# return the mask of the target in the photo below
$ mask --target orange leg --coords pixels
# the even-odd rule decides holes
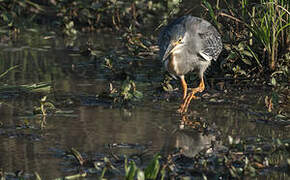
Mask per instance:
[[[184,78],[184,76],[181,76],[180,78],[182,87],[183,89],[183,101],[184,102],[187,96],[187,84]],[[184,103],[182,103],[180,107],[177,111],[181,113],[182,112],[182,108],[183,104]]]
[[[184,76],[181,76],[181,83],[183,90],[183,100],[186,98],[187,94],[187,84],[184,78]]]
[[[196,98],[195,94],[198,92],[200,92],[204,91],[205,87],[203,78],[201,78],[201,81],[198,87],[193,89],[192,90],[186,97],[185,99],[184,97],[183,103],[178,111],[181,113],[183,113],[187,112],[188,107],[191,101],[191,100]]]

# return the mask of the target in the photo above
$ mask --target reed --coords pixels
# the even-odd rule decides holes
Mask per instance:
[[[239,1],[239,3],[231,4],[225,0],[223,0],[222,4],[217,4],[216,6],[212,6],[207,0],[203,0],[202,3],[206,9],[212,22],[219,28],[220,32],[233,31],[227,38],[228,38],[231,44],[240,43],[244,44],[244,48],[241,49],[243,52],[239,52],[239,57],[243,57],[244,50],[247,49],[247,54],[249,51],[251,55],[247,56],[248,60],[246,61],[255,61],[259,69],[266,70],[266,68],[273,72],[277,68],[278,59],[282,57],[286,51],[287,47],[289,47],[290,36],[289,38],[290,27],[289,16],[290,15],[288,2],[284,0],[261,0],[257,3],[256,1],[246,0]],[[230,20],[232,23],[230,28],[228,23]],[[224,9],[215,7],[225,7]],[[217,3],[221,3],[219,0]]]
[[[253,8],[253,13],[247,12],[251,19],[251,24],[246,26],[251,32],[256,40],[263,46],[267,53],[268,64],[270,69],[274,72],[278,57],[278,52],[284,50],[287,45],[286,39],[289,38],[289,29],[286,29],[290,26],[289,19],[290,14],[288,10],[290,4],[286,4],[283,0],[261,0],[259,4],[255,5]]]

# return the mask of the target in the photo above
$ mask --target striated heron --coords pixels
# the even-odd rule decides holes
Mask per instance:
[[[164,30],[160,33],[159,42],[160,53],[161,59],[166,69],[174,78],[179,77],[183,88],[183,102],[179,108],[179,112],[183,113],[187,111],[189,105],[192,99],[194,99],[197,92],[201,92],[205,89],[204,80],[203,76],[205,71],[210,64],[212,60],[216,60],[222,50],[222,43],[220,35],[213,25],[212,25],[207,21],[203,19],[197,17],[189,16],[184,16],[177,19],[163,29]],[[196,71],[200,79],[200,83],[197,88],[193,88],[189,94],[187,94],[187,84],[184,77],[189,71]]]

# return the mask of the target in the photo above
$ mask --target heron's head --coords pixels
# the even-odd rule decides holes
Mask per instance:
[[[170,41],[168,45],[165,49],[166,49],[164,54],[162,58],[163,61],[167,59],[169,55],[173,54],[172,53],[180,51],[184,47],[185,43],[185,31],[183,26],[179,25],[171,31],[173,32],[170,32]]]

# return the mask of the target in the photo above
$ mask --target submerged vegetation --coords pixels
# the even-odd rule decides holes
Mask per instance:
[[[4,121],[0,121],[0,135],[10,138],[20,134],[33,140],[42,138],[42,132],[49,128],[47,119],[53,115],[74,117],[70,109],[77,106],[99,106],[125,108],[128,117],[132,115],[129,109],[148,100],[154,103],[160,99],[169,101],[179,93],[175,92],[177,86],[171,78],[159,72],[158,49],[156,45],[158,33],[164,24],[176,17],[193,13],[194,7],[187,7],[181,0],[157,1],[139,0],[127,1],[107,0],[41,1],[29,0],[0,0],[0,46],[5,47],[20,41],[20,35],[28,31],[36,31],[39,26],[49,29],[41,36],[42,40],[55,40],[58,36],[64,38],[65,52],[70,54],[69,67],[56,69],[51,62],[46,61],[43,70],[35,52],[27,53],[22,57],[24,62],[13,62],[9,64],[4,59],[0,59],[0,106],[8,101],[17,97],[29,97],[34,107],[30,109],[23,108],[30,116],[37,117],[37,126],[26,117],[14,130],[21,133],[11,133]],[[199,5],[203,7],[200,15],[214,24],[222,35],[224,48],[217,66],[213,65],[212,70],[208,74],[208,83],[219,93],[206,94],[202,96],[204,113],[208,113],[208,104],[229,105],[241,110],[254,123],[263,123],[268,126],[284,127],[286,132],[290,126],[289,113],[290,21],[289,2],[285,0],[250,0],[232,1],[222,0],[212,1],[202,0]],[[175,178],[186,179],[191,177],[223,179],[255,177],[278,171],[286,174],[290,167],[289,150],[289,139],[262,137],[233,137],[229,135],[235,128],[227,127],[222,131],[198,116],[199,108],[189,113],[187,117],[181,117],[182,124],[179,128],[198,132],[204,135],[212,134],[220,140],[212,140],[209,147],[204,148],[193,157],[188,157],[183,154],[184,148],[177,149],[173,152],[156,154],[150,161],[145,148],[138,144],[107,144],[109,153],[91,158],[73,148],[66,151],[56,152],[56,156],[64,161],[74,175],[65,176],[65,179],[75,179],[83,177],[96,177],[100,179],[115,177],[121,177],[125,179],[164,179]],[[92,94],[63,92],[57,90],[54,78],[66,79],[68,73],[72,73],[76,78],[91,79],[100,73],[106,84],[105,88]],[[243,95],[234,100],[227,100],[229,94],[235,91],[242,91],[248,88],[267,89],[266,95],[258,99],[264,106],[257,110],[243,102],[247,95]],[[98,32],[109,32],[118,40],[119,44],[101,48],[97,47],[98,43],[90,39],[81,45],[77,38],[85,33]],[[37,74],[21,78],[32,78],[31,83],[23,85],[11,82],[7,76],[16,71],[12,79],[31,70],[36,69],[37,73],[53,72],[51,76],[35,78]],[[4,167],[0,167],[0,179],[41,179],[42,174],[23,175],[21,171],[17,172],[6,172]],[[140,148],[143,152],[126,156],[115,154],[111,151],[114,146],[136,149]],[[157,69],[144,67],[152,60],[156,60]],[[34,48],[33,51],[47,52],[50,47],[44,43],[44,48]],[[195,76],[191,76],[190,81],[196,80]],[[34,41],[29,38],[29,45]],[[29,53],[33,58],[27,59]],[[28,60],[34,61],[29,65]]]

